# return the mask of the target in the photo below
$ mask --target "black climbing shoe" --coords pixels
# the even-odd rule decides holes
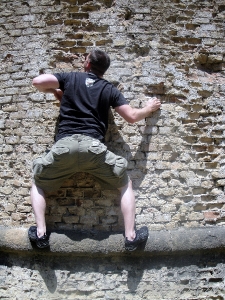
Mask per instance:
[[[138,230],[134,231],[136,232],[136,236],[134,240],[132,241],[131,241],[126,238],[125,241],[125,249],[129,251],[133,251],[136,250],[139,245],[147,241],[148,237],[148,229],[145,225],[144,227],[142,227]]]
[[[30,240],[31,241],[36,243],[37,247],[41,248],[45,248],[49,246],[49,235],[48,237],[45,233],[42,237],[39,238],[37,235],[37,227],[35,226],[31,226],[28,231],[28,236]]]

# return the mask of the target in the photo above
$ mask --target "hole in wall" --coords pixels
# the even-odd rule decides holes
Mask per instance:
[[[133,13],[132,10],[128,9],[127,9],[124,16],[125,20],[129,20],[133,17]]]
[[[149,50],[150,50],[148,46],[144,46],[142,47],[136,44],[134,45],[133,46],[126,49],[126,52],[129,53],[134,53],[138,56],[148,56],[149,54]]]

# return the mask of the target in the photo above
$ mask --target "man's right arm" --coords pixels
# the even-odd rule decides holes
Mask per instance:
[[[50,74],[43,74],[34,78],[32,82],[33,86],[35,86],[38,90],[39,91],[45,93],[53,93],[56,98],[56,100],[57,98],[60,102],[63,94],[63,93],[59,88],[59,84],[58,80],[54,75]]]
[[[43,74],[38,76],[33,79],[32,83],[40,92],[47,93],[53,93],[53,89],[54,90],[59,88],[59,83],[57,79],[54,75],[50,74]]]

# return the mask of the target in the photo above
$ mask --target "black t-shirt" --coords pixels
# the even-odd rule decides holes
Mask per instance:
[[[60,108],[60,114],[58,127],[58,131],[56,137],[56,141],[63,137],[75,134],[84,134],[100,140],[103,140],[108,127],[108,112],[111,105],[114,108],[128,103],[124,97],[117,88],[114,87],[111,83],[104,79],[98,77],[94,74],[90,73],[73,72],[69,73],[58,73],[54,75],[59,82],[59,87],[63,92]]]

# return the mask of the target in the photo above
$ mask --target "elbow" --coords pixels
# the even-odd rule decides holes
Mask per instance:
[[[128,123],[133,124],[137,122],[137,121],[135,117],[136,116],[129,116],[126,120]]]
[[[135,110],[132,110],[134,111],[130,114],[128,122],[132,124],[136,123],[138,120],[138,116]]]
[[[116,107],[116,112],[119,113],[120,116],[124,118],[123,119],[127,122],[131,124],[133,124],[138,121],[138,116],[137,109],[130,107],[132,106],[126,105],[121,105],[123,106]]]
[[[136,120],[135,119],[131,119],[128,121],[131,125],[132,124],[136,123]]]
[[[35,77],[32,81],[32,85],[35,86],[36,86],[36,79]]]
[[[43,82],[40,77],[40,76],[36,77],[32,80],[32,85],[37,88],[38,91],[43,92],[44,92],[44,86]]]
[[[140,120],[139,111],[138,109],[133,108],[129,115],[126,117],[128,118],[127,121],[128,122],[131,124],[133,124],[139,121]]]
[[[40,84],[40,79],[39,81],[38,77],[35,77],[32,81],[32,85],[36,87],[38,87]]]

